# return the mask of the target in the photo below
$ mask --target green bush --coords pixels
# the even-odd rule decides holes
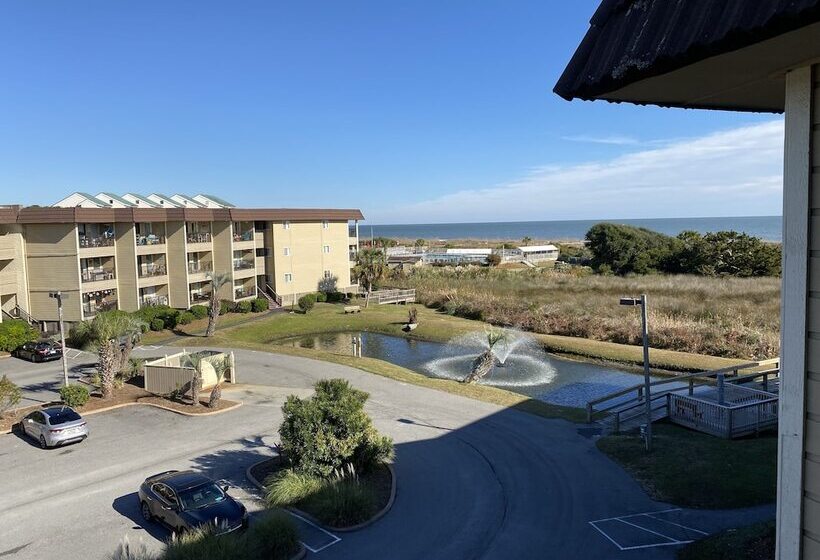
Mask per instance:
[[[71,384],[60,388],[59,392],[62,402],[68,406],[74,408],[83,406],[89,399],[89,391],[84,385],[76,384]]]
[[[160,318],[155,318],[150,321],[150,330],[155,331],[162,331],[165,327],[165,322]]]
[[[265,482],[267,504],[272,507],[283,507],[298,503],[319,492],[325,484],[323,480],[315,476],[296,472],[291,469],[283,469],[268,477]]]
[[[184,325],[189,324],[194,321],[195,317],[192,312],[186,311],[179,313],[177,320],[177,325]]]
[[[171,329],[176,328],[180,312],[166,305],[159,305],[157,306],[147,306],[140,309],[134,313],[138,318],[151,325],[155,319],[161,319],[165,328]]]
[[[238,313],[248,313],[252,310],[252,305],[250,301],[245,300],[236,303],[234,311]]]
[[[168,543],[162,560],[237,560],[251,558],[247,549],[247,540],[234,532],[224,535],[216,535],[212,527],[208,526],[187,531],[171,539]]]
[[[220,308],[219,315],[224,315],[230,312],[234,312],[234,306],[233,302],[226,300],[220,300]]]
[[[299,549],[299,543],[296,528],[291,516],[281,511],[272,511],[265,514],[252,525],[246,534],[247,544],[247,549],[250,554],[247,558],[255,558],[269,560],[285,560],[293,556]]]
[[[299,298],[298,303],[299,308],[305,313],[308,313],[314,306],[316,302],[316,298],[315,294],[307,294]]]
[[[4,375],[0,379],[0,417],[2,417],[6,411],[15,406],[19,403],[22,397],[22,390]]]
[[[320,291],[315,294],[316,298],[316,302],[318,302],[322,303],[327,302],[328,298],[327,294],[324,292]]]
[[[0,323],[0,350],[10,352],[27,342],[37,340],[39,333],[25,321],[20,319],[11,319]]]
[[[346,295],[342,292],[335,291],[327,293],[327,302],[332,303],[337,303],[343,301]]]
[[[201,319],[207,316],[208,312],[208,307],[204,305],[193,305],[188,311],[197,319]]]
[[[366,473],[378,464],[390,459],[393,453],[392,440],[379,434],[373,426],[370,418],[364,410],[364,404],[369,397],[367,393],[353,388],[346,380],[341,379],[321,380],[315,384],[315,394],[307,400],[291,395],[283,406],[284,419],[280,427],[281,445],[285,455],[297,473],[326,478],[351,466],[358,473]]]
[[[263,298],[258,298],[252,301],[252,312],[256,313],[265,311],[269,309],[269,303],[267,299]]]

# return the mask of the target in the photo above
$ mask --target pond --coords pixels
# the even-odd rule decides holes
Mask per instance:
[[[548,354],[535,339],[522,334],[494,350],[499,359],[494,368],[480,383],[503,388],[553,404],[582,407],[590,400],[642,382],[643,376],[600,365],[563,359]],[[365,332],[346,332],[301,336],[283,340],[278,344],[304,348],[315,349],[343,355],[352,355],[352,336],[361,336],[363,356],[377,358],[406,368],[430,377],[461,380],[469,373],[474,359],[487,348],[481,333],[458,338],[447,344],[417,340],[412,338]]]

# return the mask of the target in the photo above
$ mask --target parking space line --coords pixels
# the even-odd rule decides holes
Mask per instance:
[[[307,543],[303,541],[302,542],[306,549],[315,554],[341,541],[342,539],[336,535],[331,533],[307,519],[289,510],[288,511],[289,514],[295,517],[304,523],[325,534],[332,539],[331,542],[323,544],[317,548],[313,548]]]
[[[681,540],[662,532],[653,530],[638,524],[638,518],[650,519],[659,523],[665,524],[705,536],[709,533],[656,516],[663,514],[681,511],[679,507],[655,512],[647,512],[600,519],[588,523],[621,551],[625,551],[667,546],[676,546],[691,543],[692,539]],[[664,541],[639,544],[622,543],[618,540],[629,540],[630,536],[626,534],[617,535],[617,530],[610,529],[611,534],[598,524],[613,523],[612,522],[630,527],[638,532],[638,535],[645,533],[665,540]],[[644,540],[639,536],[635,540],[639,541]],[[636,520],[633,524],[629,519]]]

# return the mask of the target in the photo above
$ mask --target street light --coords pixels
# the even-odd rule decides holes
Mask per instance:
[[[650,393],[651,382],[650,378],[649,357],[648,331],[647,320],[647,296],[643,293],[639,298],[629,297],[620,298],[620,305],[629,306],[641,306],[642,332],[643,355],[644,371],[644,386],[646,413],[646,420],[645,443],[647,451],[651,451],[652,445],[652,415]]]
[[[61,294],[60,290],[55,292],[50,292],[49,297],[57,300],[59,325],[61,344],[63,376],[64,376],[64,386],[69,386],[65,341],[63,319],[63,311],[62,304],[63,298],[67,298],[69,296]]]

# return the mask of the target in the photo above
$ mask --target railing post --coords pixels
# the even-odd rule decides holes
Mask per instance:
[[[592,422],[593,410],[593,406],[591,403],[587,403],[586,407],[587,409],[587,423],[591,423]]]
[[[688,392],[689,396],[693,396],[694,384],[694,378],[690,377],[688,381]]]
[[[733,408],[727,408],[727,438],[730,439],[732,438],[733,428]]]
[[[765,373],[763,377],[763,389],[766,391],[768,391],[768,373]]]
[[[615,434],[619,434],[620,432],[620,411],[616,411],[615,415],[614,430]]]

